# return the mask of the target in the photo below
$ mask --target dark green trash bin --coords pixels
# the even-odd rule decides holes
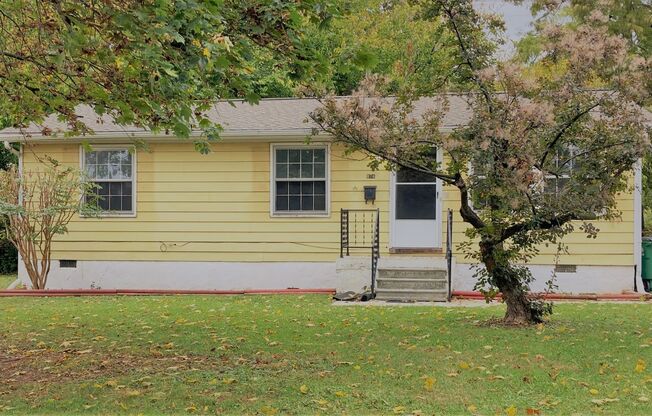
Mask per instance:
[[[643,237],[642,244],[642,268],[641,273],[646,287],[644,288],[648,291],[652,290],[652,237]]]

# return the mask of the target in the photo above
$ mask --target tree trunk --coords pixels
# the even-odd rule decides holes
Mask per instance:
[[[542,322],[542,312],[541,308],[537,307],[528,293],[529,288],[526,282],[523,281],[523,275],[506,261],[501,259],[505,258],[502,252],[502,244],[498,244],[488,241],[484,241],[480,243],[482,259],[487,271],[489,277],[489,281],[498,288],[507,307],[504,319],[505,324],[518,325],[534,324]]]

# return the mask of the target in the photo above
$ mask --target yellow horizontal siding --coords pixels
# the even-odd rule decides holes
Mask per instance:
[[[198,154],[190,143],[167,143],[151,144],[148,150],[139,150],[137,156],[137,218],[75,218],[69,226],[70,233],[57,239],[53,253],[54,259],[107,260],[215,261],[281,262],[286,261],[304,261],[333,262],[339,255],[339,210],[343,208],[381,208],[381,255],[389,256],[389,234],[390,174],[385,171],[371,172],[365,158],[358,154],[345,156],[340,148],[333,146],[330,157],[330,215],[311,217],[270,217],[270,143],[251,143],[219,143],[209,155]],[[562,256],[560,263],[584,265],[633,265],[633,235],[634,211],[632,193],[620,195],[619,206],[623,210],[622,218],[612,222],[599,221],[594,224],[601,230],[597,239],[589,239],[579,230],[564,238],[571,254]],[[79,146],[71,143],[32,146],[24,151],[24,170],[38,169],[37,156],[46,154],[63,163],[73,166],[79,166]],[[455,188],[445,187],[443,191],[443,208],[454,210],[453,241],[458,243],[466,239],[464,232],[467,226],[458,215],[459,196]],[[541,247],[541,253],[532,263],[549,264],[555,261],[556,246]],[[364,205],[362,190],[365,185],[377,186],[376,205]],[[445,216],[442,222],[442,243],[445,239]],[[457,262],[465,261],[456,248]],[[367,250],[353,250],[356,254],[367,255]]]

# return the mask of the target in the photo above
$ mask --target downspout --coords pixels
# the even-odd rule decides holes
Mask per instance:
[[[643,233],[642,224],[643,211],[642,204],[642,161],[640,158],[636,163],[634,167],[634,236],[634,280],[633,288],[635,292],[645,293],[642,278],[642,231]]]

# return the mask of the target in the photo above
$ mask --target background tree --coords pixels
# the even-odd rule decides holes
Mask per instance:
[[[94,127],[76,115],[76,107],[82,104],[93,106],[96,112],[113,116],[117,123],[141,126],[157,131],[169,131],[180,137],[189,137],[192,128],[202,128],[204,135],[197,145],[200,150],[208,150],[207,141],[218,137],[220,128],[202,115],[217,99],[242,97],[254,103],[258,98],[249,76],[252,71],[248,58],[257,51],[264,50],[270,60],[284,63],[295,78],[317,77],[324,61],[305,42],[304,30],[308,25],[326,23],[337,9],[327,0],[292,1],[288,0],[196,0],[174,1],[106,0],[81,3],[71,0],[17,0],[0,4],[0,113],[8,119],[8,125],[18,127],[40,122],[53,113],[68,124],[69,134],[89,134]]]
[[[346,0],[333,0],[341,13],[331,20],[327,31],[316,25],[305,25],[305,43],[326,60],[326,76],[306,81],[293,77],[290,66],[284,61],[270,59],[270,52],[259,49],[252,54],[250,79],[257,94],[263,97],[284,97],[327,92],[339,95],[347,95],[352,93],[367,73],[384,74],[392,79],[391,89],[396,92],[402,83],[409,82],[424,87],[423,94],[432,92],[432,80],[440,78],[442,83],[446,77],[452,75],[446,70],[454,64],[455,49],[452,35],[444,25],[437,21],[426,21],[418,17],[419,7],[407,0],[360,0],[353,2]]]
[[[12,165],[8,170],[0,171],[0,212],[7,237],[18,250],[34,289],[45,289],[50,268],[51,247],[54,237],[66,233],[68,224],[74,215],[78,213],[92,215],[96,210],[92,208],[92,203],[84,202],[83,197],[95,186],[85,181],[80,171],[70,168],[62,167],[54,161],[42,165],[42,170],[35,172],[23,172],[21,176],[16,167]]]
[[[439,96],[419,118],[414,112],[417,95],[413,89],[404,90],[397,98],[384,98],[383,84],[371,81],[351,100],[329,98],[312,116],[321,129],[354,149],[360,149],[376,157],[371,165],[378,166],[381,159],[391,168],[403,167],[432,174],[457,190],[460,197],[460,216],[469,226],[467,233],[470,240],[462,245],[468,256],[479,263],[477,288],[492,294],[500,290],[507,305],[505,321],[512,324],[539,322],[550,307],[528,293],[532,275],[524,264],[537,254],[541,243],[556,242],[578,227],[594,238],[597,230],[590,220],[596,218],[611,219],[617,217],[616,194],[628,186],[627,173],[648,148],[650,131],[645,125],[643,110],[636,104],[648,99],[649,91],[640,87],[647,82],[649,71],[645,61],[628,53],[627,40],[608,31],[606,16],[596,10],[591,22],[572,28],[552,23],[540,29],[540,50],[534,61],[544,67],[564,67],[563,71],[530,71],[518,61],[496,62],[493,56],[496,47],[484,35],[501,27],[495,17],[481,15],[475,11],[471,0],[424,0],[419,3],[423,20],[442,19],[456,38],[460,63],[452,68],[458,78],[466,80],[472,88],[464,97],[473,113],[470,121],[449,134],[441,133],[442,120],[447,108],[447,95]],[[443,150],[449,161],[445,165],[438,163],[433,149]],[[593,89],[596,79],[607,89]]]
[[[14,274],[17,270],[17,251],[13,244],[7,239],[7,234],[5,228],[5,221],[0,218],[0,274]],[[0,170],[4,171],[17,164],[17,159],[13,153],[0,144]]]

